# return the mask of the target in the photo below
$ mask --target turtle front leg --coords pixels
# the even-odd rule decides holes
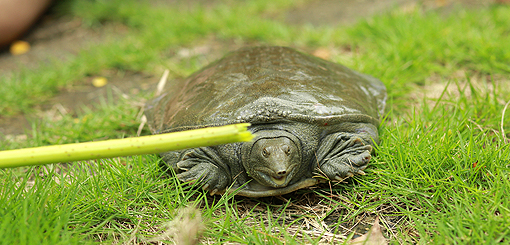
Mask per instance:
[[[320,171],[326,175],[329,179],[341,181],[356,174],[364,175],[363,171],[367,166],[371,158],[371,154],[373,147],[365,141],[366,135],[351,133],[340,132],[328,135],[322,140],[317,153],[317,158]]]
[[[210,191],[210,194],[213,195],[218,192],[223,192],[232,182],[230,175],[227,172],[222,165],[221,159],[209,148],[197,148],[195,149],[187,150],[181,154],[180,160],[174,165],[177,171],[177,178],[182,181],[185,182],[199,181],[203,190]]]

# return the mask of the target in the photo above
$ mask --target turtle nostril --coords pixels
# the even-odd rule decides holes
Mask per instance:
[[[284,170],[280,170],[282,171],[278,171],[277,174],[281,176],[282,175],[286,175],[287,172]]]

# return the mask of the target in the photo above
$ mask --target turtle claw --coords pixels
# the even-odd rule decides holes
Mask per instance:
[[[343,182],[342,181],[346,180],[346,179],[354,176],[354,174],[350,172],[348,172],[343,178],[338,175],[337,175],[333,178],[339,182]]]
[[[336,181],[341,182],[347,178],[342,178],[339,176],[335,176],[335,180],[338,180]]]
[[[188,171],[192,165],[187,161],[178,161],[176,165],[179,170],[184,171]]]
[[[214,189],[210,191],[210,195],[212,196],[216,194],[219,190],[218,189]]]
[[[355,135],[350,136],[346,134],[338,134],[335,138],[333,134],[330,138],[325,139],[323,143],[324,148],[320,149],[319,159],[321,172],[325,173],[328,178],[340,181],[342,181],[347,178],[352,177],[356,174],[365,175],[363,171],[367,166],[371,158],[371,153],[373,149],[372,145],[367,144],[359,137]]]
[[[181,161],[176,164],[180,170],[187,169],[176,175],[178,179],[184,182],[194,183],[198,181],[201,186],[201,189],[205,191],[210,191],[213,195],[219,191],[225,189],[228,184],[229,186],[229,177],[218,167],[209,162],[204,161],[200,161],[200,159],[192,158],[188,158],[188,159]]]

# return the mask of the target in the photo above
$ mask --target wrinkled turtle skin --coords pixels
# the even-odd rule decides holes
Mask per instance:
[[[238,50],[211,64],[181,81],[174,83],[164,94],[147,103],[146,112],[150,129],[154,134],[246,122],[252,123],[249,129],[256,136],[251,142],[230,144],[162,153],[163,161],[178,173],[177,177],[182,181],[200,181],[204,190],[209,190],[211,194],[220,193],[242,187],[238,195],[257,197],[280,195],[316,184],[325,177],[340,181],[355,174],[362,174],[370,159],[374,144],[378,143],[378,125],[386,102],[386,89],[378,79],[357,72],[343,66],[284,47],[252,47]]]

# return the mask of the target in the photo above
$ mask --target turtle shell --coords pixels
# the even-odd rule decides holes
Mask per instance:
[[[341,65],[299,52],[293,49],[284,47],[253,47],[238,50],[194,73],[186,79],[176,82],[163,94],[147,104],[146,111],[149,127],[153,133],[171,132],[213,126],[217,126],[241,122],[249,122],[253,124],[270,123],[289,120],[317,124],[323,126],[346,122],[373,123],[376,127],[384,110],[387,90],[379,80],[367,75],[359,73]]]

